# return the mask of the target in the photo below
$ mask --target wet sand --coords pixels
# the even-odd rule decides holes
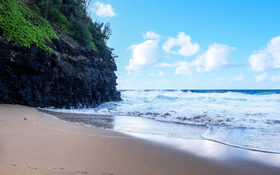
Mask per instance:
[[[280,168],[249,160],[245,161],[228,160],[224,163],[192,154],[166,145],[152,142],[116,132],[88,127],[73,123],[66,122],[45,116],[36,109],[17,105],[0,105],[0,175],[29,175],[33,174],[52,175],[90,174],[95,175],[172,175],[194,175],[203,174],[216,175],[220,174],[227,175],[267,174],[274,175],[280,175]],[[195,141],[197,147],[204,141]],[[234,155],[233,149],[224,149],[232,152]],[[229,146],[219,145],[226,148]]]

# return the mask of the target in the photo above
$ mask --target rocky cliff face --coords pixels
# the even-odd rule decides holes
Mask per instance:
[[[53,106],[58,108],[81,107],[92,107],[104,102],[121,100],[120,94],[116,89],[116,76],[114,72],[117,69],[113,59],[105,61],[99,56],[98,52],[80,47],[76,42],[69,37],[62,36],[58,32],[59,40],[54,40],[50,45],[57,53],[57,55],[48,53],[35,47],[28,48],[22,47],[15,43],[9,43],[0,38],[0,103],[19,104],[40,107],[49,107]]]

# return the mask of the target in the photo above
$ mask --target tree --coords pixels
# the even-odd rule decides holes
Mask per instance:
[[[92,1],[93,0],[83,0],[84,6],[85,4],[85,9],[87,10]]]

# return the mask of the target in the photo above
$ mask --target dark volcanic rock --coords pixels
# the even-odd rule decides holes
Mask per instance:
[[[121,100],[120,94],[116,89],[116,76],[114,72],[117,68],[112,58],[105,61],[101,58],[97,52],[87,49],[81,47],[73,41],[70,37],[66,37],[58,34],[60,40],[55,40],[49,45],[59,54],[49,54],[35,47],[28,48],[22,47],[15,43],[10,43],[0,38],[0,103],[19,104],[40,107],[49,107],[53,106],[58,108],[81,107],[92,107],[104,102]]]

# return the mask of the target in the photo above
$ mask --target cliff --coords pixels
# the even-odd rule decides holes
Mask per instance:
[[[27,47],[15,41],[8,39],[2,34],[6,31],[2,28],[0,31],[0,56],[0,103],[19,104],[40,107],[55,107],[59,108],[82,107],[93,107],[103,102],[114,101],[121,100],[120,94],[116,89],[116,76],[114,72],[118,69],[111,54],[105,59],[103,54],[91,48],[84,47],[67,35],[62,34],[59,30],[54,30],[57,37],[53,38],[46,42],[48,49],[43,49],[34,44]]]

